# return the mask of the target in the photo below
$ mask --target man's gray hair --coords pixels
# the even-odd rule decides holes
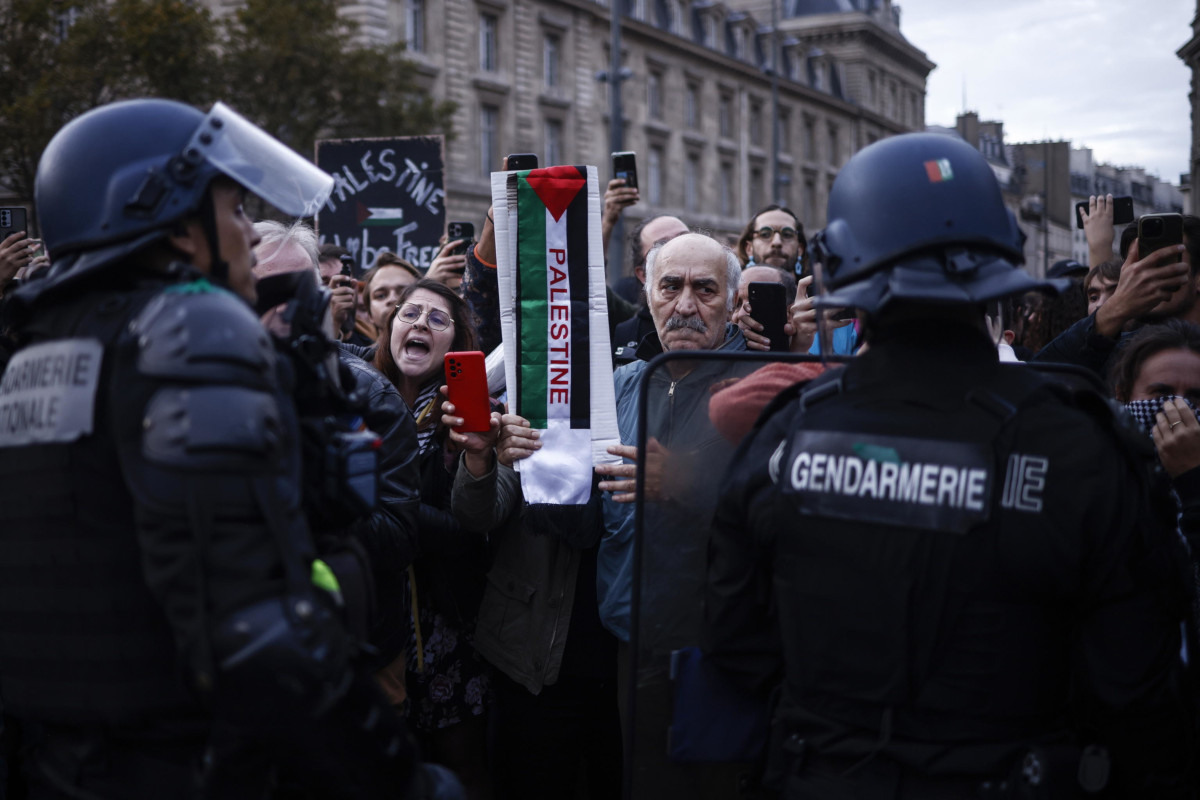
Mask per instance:
[[[311,258],[313,269],[319,272],[319,244],[314,230],[306,224],[298,221],[290,225],[271,220],[262,220],[254,223],[254,229],[261,240],[255,252],[270,252],[268,256],[258,260],[259,265],[268,264],[286,246],[293,244],[304,250]]]
[[[654,284],[654,273],[661,250],[668,244],[689,235],[695,235],[704,236],[720,246],[726,261],[727,303],[727,312],[732,313],[734,308],[742,267],[739,259],[731,248],[706,234],[691,232],[666,241],[657,242],[647,254],[645,262],[645,276],[644,290],[648,296]]]

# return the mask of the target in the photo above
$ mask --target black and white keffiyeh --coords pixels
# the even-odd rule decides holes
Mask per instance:
[[[1125,404],[1124,408],[1138,425],[1147,435],[1151,435],[1156,424],[1156,416],[1162,409],[1165,402],[1169,400],[1182,400],[1200,420],[1200,411],[1191,400],[1171,395],[1149,399],[1132,401]]]

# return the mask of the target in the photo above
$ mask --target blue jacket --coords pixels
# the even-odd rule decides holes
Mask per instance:
[[[694,456],[715,446],[729,447],[711,425],[708,415],[709,387],[714,381],[740,374],[745,370],[731,370],[727,361],[700,365],[678,381],[672,381],[666,368],[657,370],[651,381],[652,396],[648,407],[650,434],[681,459],[672,463],[673,470],[703,460]],[[629,641],[633,570],[634,503],[614,503],[611,493],[603,493],[605,535],[600,544],[597,565],[597,588],[601,623],[622,641]],[[640,380],[648,365],[646,361],[639,360],[618,368],[614,375],[617,420],[622,444],[637,445],[637,411]],[[739,351],[747,348],[738,327],[730,324],[726,339],[718,351]],[[679,542],[692,555],[699,555],[699,566],[694,575],[702,589],[704,542]],[[685,507],[688,514],[697,511],[695,503],[668,501],[654,504],[656,513],[671,514],[670,506]],[[704,481],[692,482],[685,477],[678,480],[681,485],[698,486]],[[670,404],[666,401],[673,386],[679,386]],[[711,513],[715,495],[706,508]]]

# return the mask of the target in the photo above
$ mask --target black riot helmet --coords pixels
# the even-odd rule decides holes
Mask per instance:
[[[224,175],[288,215],[312,216],[328,196],[334,179],[222,103],[216,103],[207,115],[183,103],[160,99],[139,99],[113,103],[89,111],[68,123],[53,138],[40,159],[35,185],[35,198],[46,248],[53,267],[40,288],[66,283],[114,263],[167,235],[188,217],[199,217],[214,257],[214,278],[221,283],[224,277],[209,191],[212,179]]]
[[[1022,270],[1024,238],[1012,214],[1004,205],[999,185],[984,156],[959,138],[941,134],[918,133],[895,136],[873,144],[854,155],[838,174],[830,193],[826,228],[815,235],[811,247],[814,259],[821,263],[826,293],[815,302],[819,307],[855,307],[874,314],[895,300],[953,304],[980,303],[1032,289],[1063,289],[1056,281],[1039,282]]]

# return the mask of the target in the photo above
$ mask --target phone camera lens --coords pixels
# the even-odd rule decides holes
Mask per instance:
[[[1142,224],[1141,234],[1146,237],[1159,237],[1163,234],[1164,224],[1162,220],[1158,219],[1148,219]]]

